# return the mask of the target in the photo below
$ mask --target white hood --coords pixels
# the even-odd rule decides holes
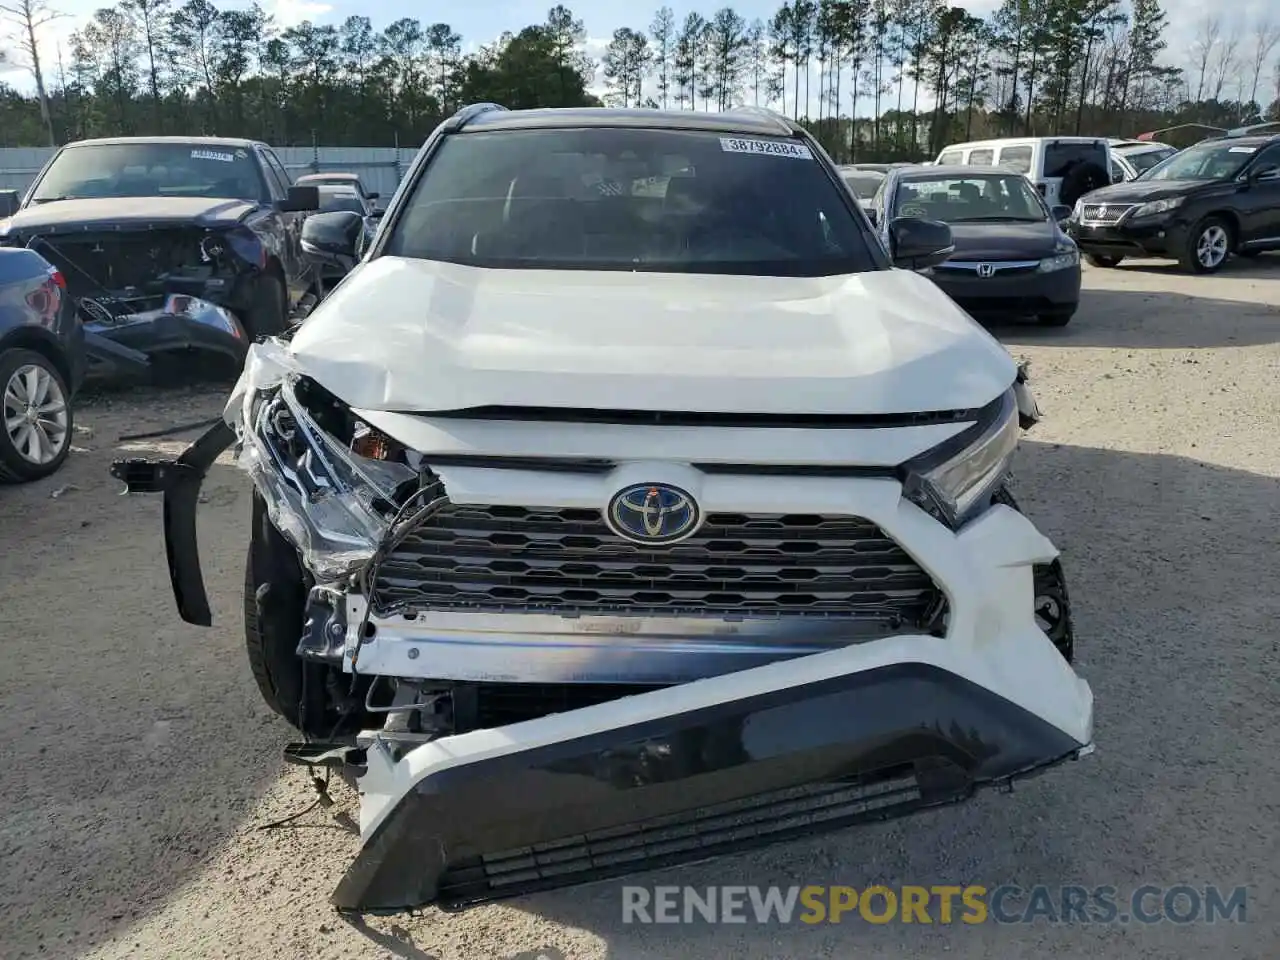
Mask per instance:
[[[425,413],[492,405],[734,413],[885,414],[972,408],[988,403],[1013,382],[1017,367],[1009,353],[926,278],[897,269],[830,278],[783,278],[585,271],[496,270],[382,256],[360,266],[307,319],[290,346],[300,368],[354,408]]]

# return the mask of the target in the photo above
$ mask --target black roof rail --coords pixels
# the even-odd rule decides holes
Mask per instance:
[[[482,114],[497,111],[507,111],[506,107],[500,104],[488,102],[480,102],[463,106],[444,123],[446,132],[452,132],[462,129],[467,122]]]
[[[797,127],[789,118],[782,114],[769,108],[756,105],[737,105],[725,112],[729,114],[748,115],[775,121],[783,133],[790,134],[796,132]]]

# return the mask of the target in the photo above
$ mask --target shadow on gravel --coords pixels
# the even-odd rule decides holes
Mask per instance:
[[[1248,920],[1266,915],[1280,885],[1280,865],[1275,856],[1275,797],[1280,794],[1280,756],[1274,748],[1280,599],[1273,587],[1280,570],[1274,549],[1280,481],[1182,458],[1027,442],[1014,489],[1028,513],[1062,550],[1076,613],[1080,672],[1093,686],[1097,704],[1097,754],[1020,786],[1011,796],[985,794],[969,804],[694,866],[527,898],[515,905],[553,921],[585,929],[608,941],[611,960],[682,956],[752,958],[895,955],[987,958],[993,956],[1170,958],[1263,954],[1272,929],[1265,923],[1058,926],[942,925],[934,903],[931,923],[872,925],[852,913],[839,925],[623,924],[622,883],[646,885],[873,885],[1048,885],[1059,910],[1061,885],[1114,885],[1123,899],[1141,884],[1249,885]]]
[[[238,608],[243,554],[202,557],[217,627],[209,631],[181,623],[174,608],[165,562],[159,497],[117,498],[120,485],[107,474],[116,436],[79,438],[89,449],[74,455],[58,475],[43,482],[0,492],[0,610],[4,610],[0,774],[0,954],[7,956],[78,956],[162,907],[188,879],[207,866],[280,774],[280,724],[261,702],[244,662]],[[238,469],[216,464],[206,484],[201,529],[248,527],[248,483]],[[217,408],[170,395],[175,412],[154,411],[156,428],[216,412]],[[101,408],[88,421],[117,430],[125,417],[105,417]],[[49,498],[56,487],[70,490],[56,501]]]
[[[1150,289],[1083,289],[1079,309],[1069,325],[1063,328],[1044,327],[1033,324],[989,324],[987,329],[1004,343],[1043,346],[1151,349],[1189,349],[1234,346],[1244,347],[1280,342],[1280,312],[1274,304],[1214,297],[1216,278],[1186,278],[1205,285],[1204,295],[1160,291],[1158,278],[1151,278]],[[1273,271],[1274,280],[1280,283],[1280,269]]]

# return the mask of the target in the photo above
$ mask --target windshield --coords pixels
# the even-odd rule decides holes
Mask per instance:
[[[628,270],[802,276],[838,275],[878,268],[870,237],[849,201],[806,145],[791,140],[730,137],[707,132],[606,128],[480,131],[446,137],[410,193],[389,237],[385,254],[504,268]]]
[[[1214,142],[1190,147],[1172,155],[1144,173],[1142,180],[1228,180],[1237,176],[1256,151],[1258,147],[1251,145]]]
[[[114,144],[97,144],[67,147],[58,154],[37,185],[31,202],[78,198],[166,197],[201,197],[257,200],[265,196],[259,168],[246,149],[220,145],[134,142]]]
[[[1152,168],[1178,151],[1170,148],[1132,152],[1121,152],[1129,164],[1140,174]]]
[[[885,178],[883,174],[872,172],[846,172],[841,175],[859,199],[867,199],[874,195],[878,188]]]
[[[971,175],[928,178],[915,178],[900,183],[895,194],[895,216],[925,218],[949,223],[1014,221],[1037,222],[1047,220],[1047,214],[1036,192],[1023,176],[1010,174]]]
[[[365,215],[365,209],[358,196],[348,188],[339,188],[320,186],[318,189],[320,201],[319,212],[349,211]]]

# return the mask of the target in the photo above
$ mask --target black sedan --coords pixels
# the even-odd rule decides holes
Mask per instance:
[[[1187,273],[1212,273],[1220,269],[1231,254],[1249,256],[1280,248],[1280,136],[1240,136],[1205,141],[1174,154],[1133,181],[1093,191],[1078,201],[1067,227],[1092,266],[1115,267],[1128,256],[1176,259]]]
[[[70,452],[73,425],[72,399],[85,374],[85,333],[79,321],[63,275],[35,251],[27,249],[0,249],[0,417],[0,483],[28,482],[48,476],[58,470]]]
[[[927,271],[937,285],[976,319],[997,320],[1032,317],[1045,326],[1066,326],[1077,309],[1082,282],[1077,244],[1060,229],[1059,222],[1071,213],[1065,206],[1049,210],[1030,182],[1019,172],[993,167],[952,166],[903,167],[888,172],[883,186],[866,210],[883,235],[893,218],[914,217],[945,222],[950,226],[956,250],[949,260]]]

